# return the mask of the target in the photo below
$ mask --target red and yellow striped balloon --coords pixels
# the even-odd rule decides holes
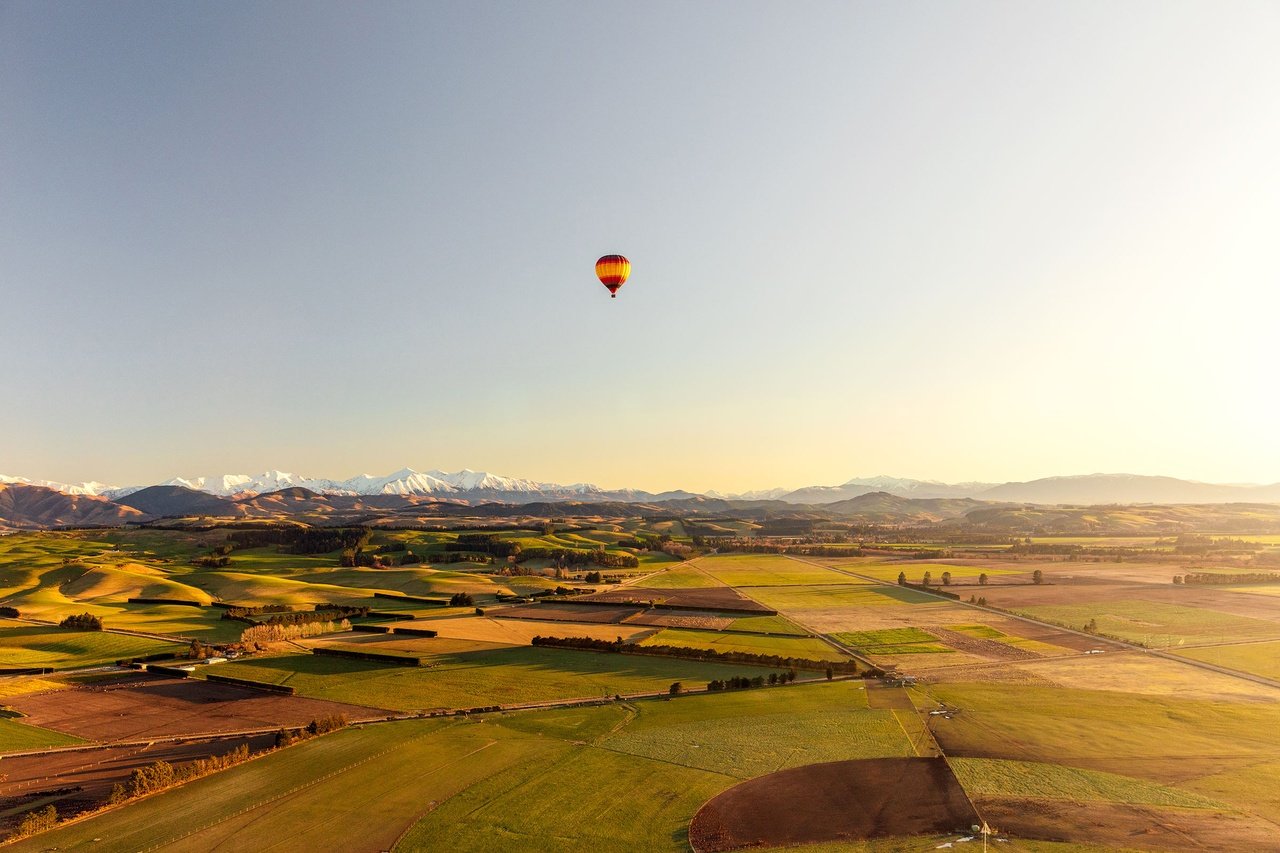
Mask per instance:
[[[600,257],[595,266],[596,274],[601,282],[611,292],[611,297],[616,298],[616,292],[628,279],[632,265],[626,257],[616,254]]]

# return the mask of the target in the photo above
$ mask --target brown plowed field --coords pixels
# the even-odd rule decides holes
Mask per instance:
[[[834,762],[784,770],[737,785],[705,803],[691,822],[689,837],[695,852],[708,853],[752,847],[782,846],[944,832],[965,829],[980,821],[945,761],[939,758],[889,758]]]
[[[736,618],[721,613],[711,612],[659,610],[645,610],[626,620],[628,624],[637,625],[723,630],[731,625]]]
[[[275,735],[266,734],[190,742],[58,751],[34,755],[6,756],[0,762],[0,829],[12,829],[33,803],[55,805],[61,818],[65,819],[105,802],[115,784],[126,782],[133,770],[161,760],[176,764],[228,753],[242,745],[247,745],[252,754],[274,747]]]
[[[585,599],[592,601],[624,603],[653,601],[657,603],[710,610],[723,610],[761,612],[771,612],[769,608],[743,595],[731,587],[720,587],[677,589],[653,589],[637,587],[625,587],[596,594]]]
[[[1191,850],[1213,853],[1234,853],[1277,850],[1276,826],[1249,815],[1203,809],[1181,809],[1101,802],[1082,803],[1018,798],[981,798],[979,805],[989,824],[1000,832],[1027,839],[1097,844],[1101,846],[1154,851]]]
[[[104,686],[83,686],[65,690],[11,697],[6,703],[27,716],[26,723],[102,742],[181,735],[239,731],[284,726],[301,726],[321,717],[342,714],[350,721],[385,717],[387,712],[353,705],[281,695],[196,679],[159,678],[149,676]]]

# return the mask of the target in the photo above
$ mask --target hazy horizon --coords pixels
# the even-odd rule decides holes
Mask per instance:
[[[877,4],[697,4],[381,5],[243,6],[0,2],[0,269],[8,405],[0,419],[0,473],[36,478],[133,483],[187,474],[281,469],[316,476],[464,467],[552,482],[731,492],[843,482],[859,470],[938,480],[1003,482],[1099,471],[1156,474],[1217,483],[1280,482],[1276,224],[1280,215],[1280,9],[1269,3]],[[632,279],[612,301],[591,274],[595,257],[613,251],[633,260]]]

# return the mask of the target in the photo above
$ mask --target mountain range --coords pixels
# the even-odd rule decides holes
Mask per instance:
[[[318,495],[353,497],[387,495],[428,497],[471,505],[492,502],[520,504],[545,501],[650,502],[702,497],[735,501],[777,501],[798,505],[830,505],[876,492],[912,499],[972,499],[984,501],[1048,504],[1084,504],[1280,502],[1280,485],[1212,484],[1159,476],[1108,474],[1051,477],[1023,482],[990,483],[976,482],[954,483],[883,476],[851,479],[838,485],[817,485],[796,489],[779,488],[731,494],[710,491],[702,495],[682,490],[653,493],[636,489],[605,489],[587,482],[565,485],[464,469],[453,473],[436,470],[422,472],[407,467],[384,476],[364,474],[342,480],[309,477],[275,470],[256,475],[230,474],[172,478],[154,486],[178,487],[222,498],[245,498],[299,488]],[[0,475],[0,483],[45,487],[69,495],[119,500],[154,487],[142,486],[114,486],[92,481],[70,484]]]

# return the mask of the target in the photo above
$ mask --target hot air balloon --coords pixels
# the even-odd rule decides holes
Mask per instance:
[[[610,292],[612,298],[616,298],[616,292],[627,280],[630,274],[631,264],[626,257],[616,254],[602,256],[596,263],[595,270],[600,281]]]

